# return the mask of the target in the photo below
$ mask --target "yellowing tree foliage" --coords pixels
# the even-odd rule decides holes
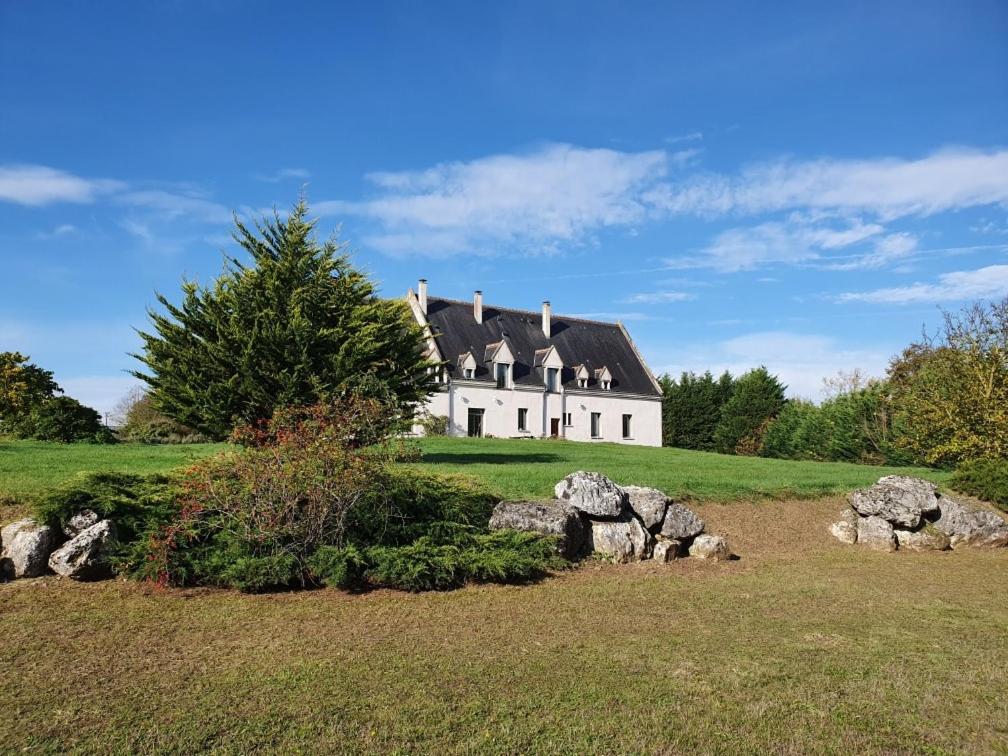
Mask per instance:
[[[987,458],[1008,459],[1008,298],[996,303],[977,303],[957,313],[944,313],[944,323],[938,338],[927,338],[909,347],[891,363],[889,372],[898,417],[905,431],[900,443],[920,459],[934,465]]]

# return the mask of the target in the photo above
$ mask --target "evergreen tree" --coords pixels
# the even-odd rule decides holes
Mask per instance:
[[[776,376],[770,374],[764,366],[748,372],[737,379],[731,396],[723,407],[721,419],[715,431],[715,445],[717,450],[723,453],[756,453],[760,449],[769,421],[779,413],[785,402],[785,389]]]
[[[161,294],[156,296],[166,313],[150,313],[154,333],[141,332],[145,353],[136,356],[147,368],[133,374],[147,383],[154,406],[174,420],[216,438],[225,437],[238,422],[254,422],[271,416],[277,407],[310,404],[350,393],[381,399],[388,408],[390,422],[406,418],[434,388],[424,333],[403,301],[380,299],[370,279],[351,265],[340,244],[332,240],[319,244],[306,202],[302,198],[285,221],[277,214],[251,229],[236,219],[235,240],[251,258],[250,265],[229,258],[222,274],[209,289],[184,280],[182,303],[176,306]]]
[[[691,449],[710,450],[714,448],[714,432],[720,420],[722,408],[731,394],[734,379],[727,371],[716,380],[709,371],[701,376],[686,372],[682,373],[678,382],[666,374],[658,380],[663,390],[663,437],[665,445]]]

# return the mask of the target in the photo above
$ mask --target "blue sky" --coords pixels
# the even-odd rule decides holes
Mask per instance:
[[[53,371],[69,393],[105,411],[134,383],[125,373],[156,289],[176,298],[183,275],[208,282],[220,270],[234,211],[245,217],[289,206],[304,186],[326,236],[336,229],[387,295],[400,295],[420,277],[429,278],[432,294],[466,299],[479,287],[489,303],[536,309],[549,298],[556,312],[624,320],[654,370],[744,369],[762,363],[779,373],[795,394],[818,399],[822,376],[854,367],[880,375],[889,357],[940,319],[939,308],[1008,294],[1008,5],[1002,2],[773,3],[274,3],[272,2],[2,3],[0,17],[0,349],[19,349]]]

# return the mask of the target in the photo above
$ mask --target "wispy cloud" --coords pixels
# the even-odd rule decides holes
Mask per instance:
[[[670,136],[665,138],[665,142],[668,144],[675,144],[679,143],[699,141],[703,139],[703,134],[699,131],[693,131],[685,134]]]
[[[981,205],[1008,203],[1008,150],[977,150],[960,148],[944,150],[916,160],[886,158],[874,160],[845,160],[826,159],[810,161],[779,160],[748,167],[735,177],[713,174],[697,176],[680,183],[665,183],[653,189],[643,200],[670,213],[680,214],[719,215],[727,213],[753,214],[800,208],[869,213],[885,221],[909,215],[928,215],[943,211]]]
[[[621,301],[630,304],[654,304],[680,302],[696,299],[696,295],[688,292],[676,291],[656,291],[654,292],[644,292],[634,294]]]
[[[964,301],[974,299],[1008,296],[1008,265],[991,265],[976,270],[952,272],[940,275],[935,283],[916,283],[906,286],[882,288],[864,292],[849,292],[838,295],[837,300],[843,302],[865,302],[902,304],[920,302],[929,302]]]
[[[514,248],[524,251],[552,251],[557,243],[579,244],[600,228],[638,223],[646,218],[650,208],[640,199],[645,191],[667,174],[668,156],[663,150],[629,153],[606,149],[586,149],[565,145],[550,145],[525,154],[492,156],[467,162],[443,163],[423,171],[371,173],[367,178],[380,192],[375,198],[359,202],[325,202],[314,205],[317,213],[352,213],[377,220],[382,231],[368,237],[369,244],[391,254],[418,253],[445,255],[461,252],[488,254]]]
[[[28,206],[42,206],[60,202],[84,204],[93,202],[97,197],[123,188],[124,184],[115,180],[85,178],[60,170],[45,166],[35,165],[0,165],[0,200]]]
[[[147,209],[166,220],[184,219],[209,223],[230,223],[232,219],[232,211],[221,204],[200,196],[151,189],[124,192],[115,197],[116,203],[131,207]]]
[[[36,234],[37,238],[47,240],[74,235],[78,233],[78,228],[72,224],[61,224],[48,231],[41,231]]]
[[[256,180],[269,183],[277,183],[289,180],[307,180],[311,175],[308,170],[301,168],[284,168],[270,174],[255,174]]]

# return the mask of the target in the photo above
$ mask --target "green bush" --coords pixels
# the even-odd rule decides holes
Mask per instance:
[[[13,432],[20,437],[46,441],[108,443],[115,442],[115,437],[101,424],[101,416],[96,410],[85,406],[71,397],[61,396],[48,399],[36,406],[15,427]]]
[[[1008,511],[1008,460],[983,459],[961,464],[956,470],[950,482],[954,489],[995,504],[1004,511]]]
[[[557,555],[555,540],[538,535],[513,531],[499,531],[493,533],[457,532],[448,540],[425,536],[408,545],[371,547],[362,551],[352,546],[341,549],[323,548],[311,559],[310,567],[316,580],[326,585],[345,588],[379,586],[411,591],[446,590],[460,587],[469,582],[525,582],[541,577],[549,571],[567,564]]]
[[[111,519],[116,523],[118,539],[125,542],[134,541],[167,522],[177,514],[174,492],[175,488],[170,478],[163,475],[142,476],[124,473],[82,473],[39,497],[35,505],[35,519],[61,530],[73,515],[87,509],[93,510],[102,519]]]
[[[447,416],[441,415],[424,414],[418,418],[418,423],[423,429],[424,435],[429,436],[446,436],[448,428],[448,420]]]

